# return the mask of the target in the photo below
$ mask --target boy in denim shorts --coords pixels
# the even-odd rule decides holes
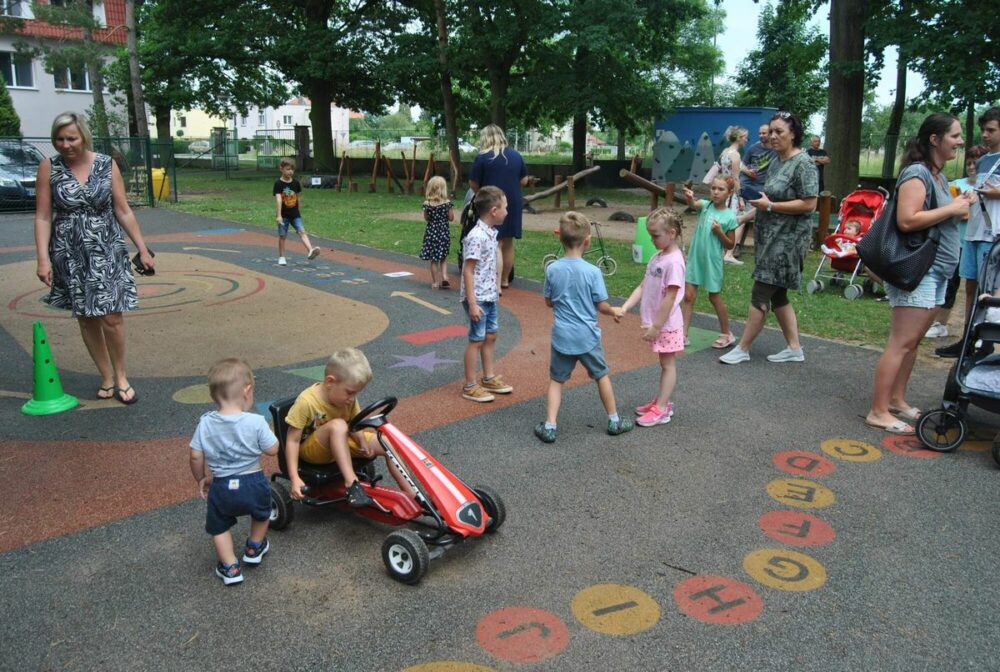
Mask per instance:
[[[214,573],[228,586],[241,583],[243,579],[240,561],[236,559],[230,530],[239,516],[250,515],[252,519],[250,531],[242,558],[244,563],[257,565],[269,550],[267,535],[271,510],[270,488],[260,463],[260,455],[277,455],[278,442],[263,416],[247,412],[253,407],[253,377],[251,369],[243,360],[231,358],[216,363],[209,372],[209,391],[218,408],[202,416],[191,440],[190,467],[202,498],[208,500],[205,531],[211,535],[219,560]]]
[[[301,200],[302,187],[300,182],[294,179],[295,162],[288,158],[282,158],[279,165],[281,175],[275,182],[273,190],[277,207],[276,219],[278,230],[278,266],[285,266],[287,262],[285,256],[285,243],[289,226],[293,227],[300,238],[307,251],[308,259],[312,260],[322,252],[319,247],[313,246],[304,228],[299,207]]]
[[[469,340],[464,357],[465,383],[461,394],[464,399],[481,403],[495,400],[494,394],[509,394],[514,390],[494,372],[495,343],[498,331],[497,304],[499,293],[497,282],[497,228],[502,225],[507,214],[507,202],[503,191],[496,187],[488,186],[479,189],[474,198],[474,207],[480,218],[462,242],[462,277],[460,297],[470,321]],[[482,379],[476,380],[476,359],[481,361]]]
[[[609,305],[607,290],[600,270],[582,258],[591,243],[590,221],[582,214],[570,210],[560,220],[560,239],[564,248],[564,256],[546,267],[543,293],[547,305],[554,310],[550,355],[550,381],[547,394],[546,419],[534,428],[535,435],[544,443],[553,443],[556,437],[557,421],[563,384],[569,379],[577,363],[582,363],[589,375],[597,384],[600,398],[608,415],[607,434],[620,435],[634,428],[633,420],[619,418],[601,339],[601,331],[597,321],[597,312],[614,317],[616,311]]]

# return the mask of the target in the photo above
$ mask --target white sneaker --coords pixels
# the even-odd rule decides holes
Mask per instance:
[[[938,338],[947,337],[949,333],[947,325],[941,323],[937,321],[935,321],[926,332],[924,336],[926,338]]]
[[[719,361],[725,364],[730,364],[734,365],[751,360],[749,352],[742,350],[739,345],[736,345],[727,353],[719,357]]]
[[[734,257],[724,256],[723,262],[736,265],[743,265],[744,262]]]
[[[310,260],[314,259],[321,253],[321,249],[317,246],[313,246],[310,251],[307,258]]]
[[[278,258],[278,262],[277,262],[279,266],[286,266],[287,264],[286,257],[282,256]]]
[[[766,357],[769,362],[803,362],[805,358],[802,348],[794,349],[786,348],[779,352]]]

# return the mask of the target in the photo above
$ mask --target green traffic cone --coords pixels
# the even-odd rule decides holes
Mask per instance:
[[[634,243],[632,247],[632,258],[635,263],[645,264],[649,262],[650,258],[656,253],[656,249],[652,242],[651,238],[646,227],[647,218],[644,216],[637,219]]]
[[[35,321],[33,327],[33,343],[34,383],[33,398],[24,404],[21,409],[24,414],[37,416],[53,414],[74,408],[79,404],[77,398],[64,393],[43,325],[40,321]]]

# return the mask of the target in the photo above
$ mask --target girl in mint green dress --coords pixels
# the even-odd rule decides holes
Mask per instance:
[[[695,200],[693,191],[684,188],[684,196],[689,206],[701,213],[687,253],[686,287],[682,306],[685,339],[687,343],[691,315],[698,288],[703,286],[709,294],[709,299],[718,317],[720,325],[720,335],[712,344],[712,348],[721,349],[731,346],[736,340],[730,330],[728,310],[721,296],[723,277],[723,251],[732,249],[735,244],[735,230],[738,225],[735,214],[728,206],[728,201],[735,189],[735,183],[732,177],[718,176],[710,184],[710,200]]]

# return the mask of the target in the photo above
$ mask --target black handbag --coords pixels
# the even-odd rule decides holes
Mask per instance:
[[[864,265],[882,280],[904,291],[913,291],[919,284],[935,260],[940,237],[937,225],[914,232],[903,232],[898,227],[896,217],[896,205],[898,198],[898,183],[893,197],[885,206],[882,212],[859,242],[856,249]],[[937,205],[935,189],[931,187],[929,210],[935,209]]]

